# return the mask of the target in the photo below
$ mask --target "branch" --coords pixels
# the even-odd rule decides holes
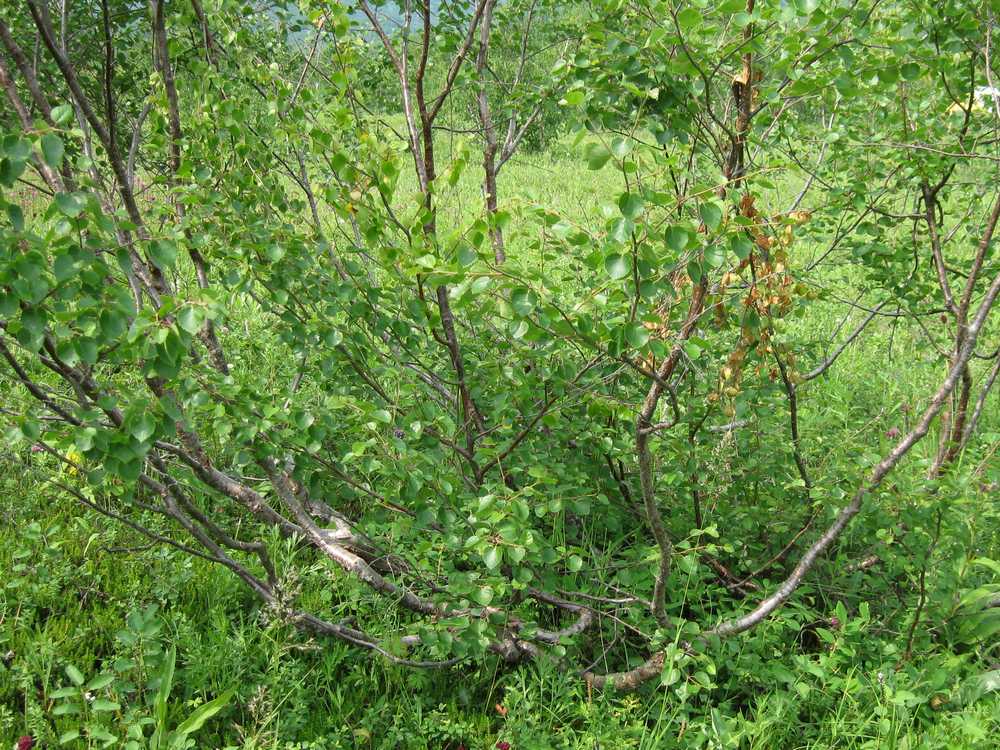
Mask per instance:
[[[954,314],[958,315],[958,308],[955,303],[947,276],[935,212],[937,204],[936,195],[925,181],[922,186],[922,192],[924,208],[924,217],[930,235],[932,255],[938,278],[938,282],[948,309]]]
[[[946,378],[932,398],[922,417],[916,425],[873,470],[868,479],[857,489],[850,503],[841,510],[832,524],[807,550],[793,571],[773,594],[763,600],[750,612],[740,617],[725,621],[707,631],[705,635],[731,636],[753,628],[783,604],[796,589],[819,557],[840,534],[861,508],[864,498],[876,490],[885,478],[916,443],[926,435],[931,424],[956,386],[974,350],[975,342],[1000,291],[1000,274],[993,282],[968,330],[968,337],[961,348]]]
[[[478,0],[474,15],[470,22],[469,27],[462,45],[454,57],[447,71],[444,88],[432,103],[429,115],[429,122],[433,122],[437,116],[444,102],[450,93],[457,75],[468,51],[474,39],[476,30],[487,5],[491,0]],[[423,0],[427,11],[425,18],[425,25],[428,24],[429,14],[429,0]],[[426,54],[426,45],[423,53]]]
[[[777,351],[772,351],[776,363],[788,398],[789,408],[790,432],[793,450],[793,456],[800,476],[805,486],[807,496],[813,485],[809,476],[801,453],[798,426],[797,390],[795,385],[789,378],[786,368]]]
[[[667,624],[665,609],[665,589],[671,563],[672,547],[657,505],[652,460],[648,445],[651,422],[664,389],[663,385],[671,375],[683,351],[683,343],[692,335],[704,305],[707,286],[704,278],[694,289],[686,319],[670,353],[661,363],[656,372],[657,377],[651,385],[636,420],[636,447],[644,506],[649,526],[659,548],[659,565],[655,580],[653,596],[653,615],[662,626]]]
[[[843,352],[861,333],[867,326],[879,313],[882,308],[889,304],[890,300],[885,300],[869,312],[869,314],[861,323],[830,356],[814,369],[802,377],[802,381],[809,381],[824,373],[839,357]]]
[[[155,49],[154,61],[163,81],[167,97],[170,138],[170,182],[175,194],[173,202],[176,215],[185,237],[189,256],[195,268],[198,287],[203,290],[209,287],[206,262],[194,245],[190,230],[185,221],[185,210],[182,198],[178,193],[178,174],[180,170],[182,133],[177,92],[169,56],[168,43],[164,19],[164,0],[151,0]],[[216,370],[224,376],[229,374],[229,367],[213,321],[206,319],[198,333]]]

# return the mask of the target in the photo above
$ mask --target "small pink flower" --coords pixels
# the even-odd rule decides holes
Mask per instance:
[[[34,746],[34,739],[30,736],[25,735],[20,737],[17,741],[15,748],[15,750],[31,750]]]
[[[31,453],[39,453],[45,450],[41,444],[36,443],[31,446]]]
[[[510,743],[503,741],[497,741],[496,746],[497,750],[510,750]]]
[[[885,436],[890,439],[895,439],[902,433],[898,427],[893,427],[886,431]]]

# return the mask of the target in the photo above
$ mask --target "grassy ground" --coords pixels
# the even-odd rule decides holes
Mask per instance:
[[[201,561],[184,560],[161,548],[133,550],[143,542],[133,535],[87,516],[46,490],[42,476],[8,454],[3,489],[0,567],[9,572],[0,595],[0,652],[6,652],[0,671],[0,737],[8,747],[18,735],[29,733],[52,742],[53,691],[68,684],[65,665],[74,664],[90,679],[99,664],[135,656],[136,646],[123,636],[136,629],[134,616],[153,604],[162,629],[144,639],[142,649],[152,663],[170,643],[177,647],[179,675],[171,696],[171,715],[181,717],[205,700],[235,686],[238,692],[234,704],[200,734],[195,747],[289,750],[348,748],[490,748],[507,741],[515,748],[651,748],[705,746],[703,737],[688,737],[672,718],[678,707],[668,693],[618,697],[591,695],[576,681],[545,663],[503,671],[482,667],[447,674],[407,671],[359,656],[336,643],[314,643],[283,624],[268,623],[230,575]],[[752,748],[990,748],[1000,729],[1000,701],[985,699],[963,710],[946,708],[928,718],[906,710],[893,687],[879,684],[875,675],[857,674],[853,683],[836,673],[809,680],[812,690],[827,694],[821,704],[830,710],[810,711],[817,701],[779,691],[763,695],[744,715],[727,716],[729,736]],[[786,659],[787,668],[796,669],[795,659]]]

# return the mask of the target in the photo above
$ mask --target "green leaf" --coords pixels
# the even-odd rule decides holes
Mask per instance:
[[[457,260],[462,267],[467,267],[473,264],[478,258],[475,248],[466,243],[461,243],[457,252]]]
[[[105,340],[116,340],[127,330],[127,319],[120,311],[112,308],[102,312],[100,316],[100,326],[101,334]]]
[[[613,222],[611,230],[608,235],[608,238],[619,244],[623,244],[628,240],[635,228],[635,226],[631,220],[624,218],[618,218]]]
[[[569,557],[567,561],[567,568],[572,572],[577,572],[582,569],[583,563],[582,558],[578,555],[573,554]]]
[[[481,586],[476,591],[474,595],[474,600],[479,604],[484,607],[489,605],[493,598],[494,594],[493,590],[488,586]]]
[[[599,170],[607,163],[611,156],[610,152],[603,144],[597,143],[588,143],[585,148],[585,157],[587,161],[588,168],[591,170]]]
[[[116,711],[120,709],[120,705],[116,702],[101,698],[97,698],[91,704],[91,710],[95,712],[103,712]]]
[[[176,661],[176,648],[172,645],[165,655],[159,684],[154,705],[154,717],[156,724],[154,732],[150,740],[150,750],[163,750],[167,739],[167,716],[168,700],[171,689]]]
[[[702,21],[702,17],[701,13],[693,8],[689,7],[677,14],[677,23],[682,32],[688,32],[700,25]]]
[[[79,730],[73,729],[65,732],[59,736],[59,744],[66,744],[75,740],[79,738],[80,734]]]
[[[665,237],[667,245],[673,250],[678,253],[683,252],[687,246],[690,236],[688,230],[679,226],[671,226],[666,230]]]
[[[619,199],[618,203],[621,213],[630,220],[634,221],[642,214],[644,206],[644,201],[640,195],[633,193],[623,193]]]
[[[977,566],[984,567],[992,571],[997,575],[1000,576],[1000,561],[994,560],[990,558],[982,557],[977,557],[971,561],[971,564]]]
[[[40,436],[40,428],[39,424],[35,419],[25,418],[20,423],[20,430],[28,440],[38,440]],[[68,670],[71,668],[78,674],[80,673],[74,669],[76,667],[70,667],[66,669]]]
[[[57,193],[55,197],[56,206],[60,212],[69,218],[76,218],[83,210],[85,206],[85,202],[79,194],[75,193]]]
[[[522,287],[514,290],[511,294],[511,306],[517,315],[525,317],[531,314],[535,308],[536,296],[531,290]]]
[[[633,144],[631,140],[619,136],[612,139],[611,151],[616,158],[623,159],[632,150]]]
[[[67,664],[65,669],[66,674],[72,683],[77,686],[82,686],[85,681],[83,674],[73,664]]]
[[[72,256],[68,252],[55,256],[53,263],[53,273],[57,282],[61,283],[75,275],[76,271],[75,262]]]
[[[1000,669],[996,669],[979,674],[967,679],[961,684],[960,691],[961,704],[967,706],[977,701],[984,695],[994,692],[1000,691]]]
[[[140,442],[146,442],[155,432],[156,423],[152,416],[147,412],[143,412],[130,429],[130,433],[134,438]]]
[[[105,673],[94,678],[87,684],[86,689],[89,691],[101,690],[111,684],[115,680],[114,675]],[[78,447],[80,443],[78,439],[77,443]]]
[[[742,235],[736,235],[731,240],[731,248],[736,256],[741,260],[744,260],[749,257],[753,249],[753,243],[746,237]]]
[[[702,203],[699,209],[701,218],[707,228],[713,231],[718,229],[721,224],[723,213],[722,207],[717,203],[712,201]]]
[[[693,283],[699,283],[703,275],[703,270],[700,262],[696,259],[692,259],[687,266],[687,272]]]
[[[675,667],[669,664],[661,673],[660,682],[662,686],[667,687],[676,683],[681,677],[681,672]]]
[[[32,150],[30,142],[22,138],[15,136],[11,136],[3,139],[3,147],[5,152],[8,157],[15,161],[23,162],[28,160],[31,156]]]
[[[473,283],[470,288],[470,293],[473,295],[477,295],[486,291],[492,284],[492,279],[488,276],[479,276]]]
[[[719,243],[714,243],[705,249],[705,261],[711,268],[719,268],[725,263],[726,257],[725,247]]]
[[[484,563],[489,570],[493,570],[498,567],[502,559],[502,551],[499,547],[491,546],[486,549],[482,556]]]
[[[623,256],[619,254],[608,255],[605,261],[605,268],[607,272],[612,279],[620,279],[628,275],[630,271],[630,265],[627,259]]]
[[[62,104],[52,108],[51,115],[53,122],[57,125],[64,125],[70,122],[73,118],[73,108],[68,104]]]
[[[696,343],[692,341],[685,342],[683,347],[688,357],[693,360],[697,360],[702,354],[702,348]]]
[[[116,736],[111,733],[99,725],[93,725],[93,724],[88,727],[90,737],[105,742],[104,747],[108,747],[117,739]]]
[[[432,253],[426,253],[416,258],[415,262],[419,265],[427,269],[432,270],[437,266],[438,262],[437,256]]]
[[[45,162],[54,169],[58,169],[62,164],[64,153],[64,146],[62,140],[57,136],[51,133],[43,136],[40,141],[40,145]]]
[[[197,708],[188,718],[177,727],[176,734],[182,737],[185,737],[199,730],[205,723],[209,719],[215,715],[227,705],[234,695],[234,690],[230,689],[225,692],[214,699]]]
[[[21,323],[24,329],[35,336],[41,335],[45,328],[47,319],[44,308],[29,308],[22,311],[21,318]]]
[[[632,322],[626,328],[625,335],[629,345],[635,348],[642,348],[649,340],[649,333],[643,324],[638,322]]]
[[[177,320],[180,327],[191,334],[196,334],[201,328],[203,321],[203,309],[192,305],[187,305],[181,309],[177,316]]]
[[[176,262],[177,250],[175,243],[168,240],[155,240],[149,243],[149,254],[154,263],[160,268],[164,270],[172,268]]]
[[[22,210],[19,206],[10,203],[6,208],[9,219],[12,227],[15,232],[22,232],[24,229],[24,216]]]
[[[22,160],[17,160],[9,158],[0,159],[0,184],[12,189],[17,180],[26,169],[26,162]]]
[[[92,339],[77,339],[75,342],[75,347],[80,359],[86,363],[92,365],[96,363],[98,355],[98,348],[96,342]]]

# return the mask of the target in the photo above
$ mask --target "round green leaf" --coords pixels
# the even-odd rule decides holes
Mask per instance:
[[[689,234],[687,229],[679,226],[671,226],[666,230],[665,237],[667,245],[673,250],[678,253],[683,252],[686,247],[689,240]]]
[[[748,258],[752,251],[753,245],[751,241],[746,237],[742,235],[736,235],[731,240],[731,248],[736,256],[741,260]]]
[[[176,245],[172,241],[166,240],[153,240],[149,246],[149,252],[153,262],[162,269],[168,269],[173,267],[176,261],[177,251]]]
[[[725,263],[726,257],[725,247],[719,243],[715,243],[706,248],[705,253],[705,261],[710,267],[715,268],[721,267]]]
[[[641,215],[643,211],[644,202],[640,195],[633,193],[623,193],[619,199],[618,205],[623,216],[633,221]]]
[[[718,229],[721,224],[723,213],[722,207],[716,202],[711,201],[700,204],[699,210],[701,218],[707,228],[714,231]]]
[[[56,206],[62,214],[69,218],[76,218],[83,210],[85,206],[85,201],[78,193],[58,193],[55,197]]]
[[[178,313],[177,320],[180,327],[189,333],[195,334],[200,330],[203,320],[203,313],[202,309],[191,305],[187,305]]]
[[[587,161],[588,168],[591,170],[598,170],[602,168],[611,157],[611,153],[603,144],[597,143],[589,143],[585,148],[585,157]]]
[[[130,428],[130,432],[133,437],[140,442],[145,442],[153,435],[156,426],[156,422],[148,412],[144,412],[135,422]]]
[[[623,256],[619,254],[614,254],[608,256],[605,260],[605,267],[607,272],[612,279],[620,279],[628,275],[629,271],[629,264],[627,259]]]
[[[677,14],[677,23],[682,32],[688,32],[696,28],[702,21],[701,13],[697,10],[689,7]]]
[[[45,162],[52,168],[57,169],[61,166],[63,160],[64,150],[64,146],[62,140],[57,136],[51,133],[43,136],[40,141],[40,145]]]
[[[637,348],[643,347],[649,340],[649,333],[643,324],[638,322],[633,322],[626,327],[625,336],[630,346]]]

